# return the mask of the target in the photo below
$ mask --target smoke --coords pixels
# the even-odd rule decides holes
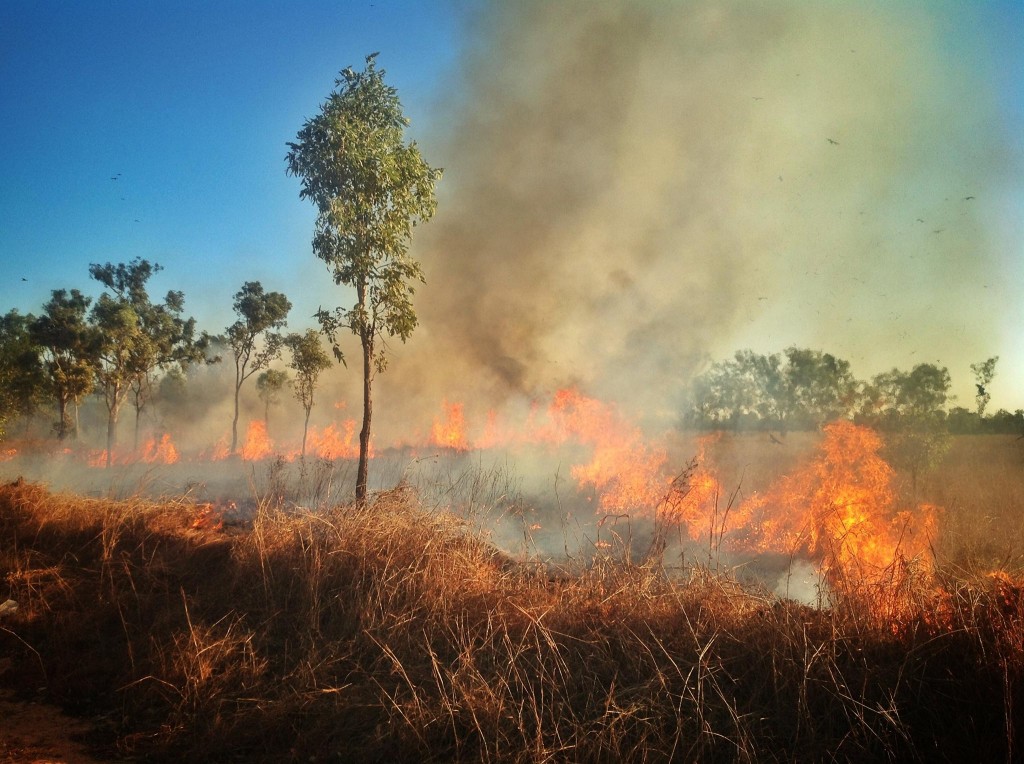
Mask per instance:
[[[859,376],[937,358],[956,369],[991,352],[997,317],[979,309],[999,264],[999,243],[981,221],[989,183],[1006,164],[991,126],[995,107],[985,85],[949,53],[943,6],[782,2],[535,2],[497,3],[474,22],[473,40],[422,145],[428,161],[445,167],[437,216],[415,236],[428,281],[416,297],[421,326],[380,382],[394,415],[404,420],[416,409],[434,410],[443,396],[490,406],[542,394],[569,383],[654,416],[675,416],[685,384],[704,364],[744,346],[771,352],[795,344],[828,350],[851,360]]]

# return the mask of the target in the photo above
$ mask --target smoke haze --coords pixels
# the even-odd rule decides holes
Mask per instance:
[[[968,363],[998,352],[1001,316],[986,306],[996,294],[1003,243],[982,213],[1011,164],[997,134],[994,100],[943,43],[941,6],[771,2],[536,2],[499,3],[480,18],[451,92],[437,112],[424,152],[431,163],[445,167],[438,215],[415,234],[428,282],[416,295],[421,325],[380,382],[383,416],[435,410],[442,396],[488,406],[541,395],[569,383],[651,415],[676,416],[684,385],[709,362],[744,346],[767,353],[794,344],[827,350],[849,359],[862,379],[890,367],[939,360],[965,383]]]

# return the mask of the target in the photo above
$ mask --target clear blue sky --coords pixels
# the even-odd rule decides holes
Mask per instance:
[[[317,307],[316,298],[333,299],[326,269],[311,256],[312,206],[298,199],[298,180],[284,175],[286,145],[329,92],[340,69],[361,64],[375,50],[416,128],[422,128],[432,100],[459,49],[459,22],[453,4],[383,0],[280,3],[262,0],[181,2],[5,0],[0,5],[0,255],[5,277],[0,282],[0,310],[37,311],[54,287],[77,287],[95,296],[98,285],[87,277],[89,262],[125,262],[137,256],[161,263],[166,270],[153,280],[154,290],[183,289],[187,308],[209,331],[218,332],[231,320],[230,299],[245,280],[262,280],[266,288],[286,292],[296,305],[293,322],[300,325]],[[321,281],[325,289],[309,293]]]
[[[396,0],[268,2],[264,0],[183,2],[4,0],[0,4],[0,220],[0,310],[38,311],[52,289],[77,287],[95,296],[99,291],[88,277],[88,264],[144,257],[165,267],[151,285],[157,294],[171,288],[185,291],[187,311],[208,331],[219,332],[232,320],[231,298],[245,280],[260,280],[267,289],[284,291],[293,301],[292,328],[309,325],[316,307],[343,303],[321,263],[311,255],[312,206],[298,198],[299,181],[284,174],[286,145],[331,89],[338,71],[376,51],[412,122],[412,134],[426,146],[455,126],[443,99],[459,95],[461,57],[467,48],[488,54],[466,16],[485,5],[469,0],[418,2]],[[995,93],[1004,165],[1020,169],[1024,151],[1024,0],[907,1],[877,7],[908,7],[932,15],[948,59]],[[1012,178],[996,189],[954,190],[955,197],[977,194],[1000,244],[997,280],[976,285],[979,293],[1000,295],[977,309],[1005,316],[999,345],[964,349],[967,360],[1002,355],[994,405],[1024,406],[1024,244],[1024,180]],[[760,335],[774,352],[795,341],[785,328],[802,321],[787,303],[773,317],[758,283],[745,304],[754,330],[722,340],[756,344]],[[425,150],[428,160],[446,167],[443,192],[461,187],[458,163]],[[916,347],[922,355],[947,361],[946,347]],[[772,108],[772,93],[756,93],[758,110]],[[908,353],[891,362],[908,367],[921,358]],[[916,213],[910,205],[897,211],[913,226]],[[852,135],[828,159],[854,149]],[[823,341],[823,348],[841,356],[850,350]],[[864,377],[881,369],[859,367],[854,353],[855,372]],[[926,158],[928,171],[941,172],[941,160]],[[755,108],[749,93],[735,94],[746,108]],[[964,389],[965,370],[958,364],[954,376]],[[816,135],[815,151],[833,151]],[[814,207],[800,207],[800,216],[814,216]],[[548,71],[572,77],[572,67]],[[542,59],[548,50],[524,48]],[[545,70],[532,60],[530,71]]]

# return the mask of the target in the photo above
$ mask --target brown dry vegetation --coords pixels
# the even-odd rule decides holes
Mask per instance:
[[[1024,589],[1013,575],[989,576],[963,565],[942,567],[942,586],[918,593],[919,608],[897,621],[881,621],[854,601],[818,610],[745,587],[699,566],[669,575],[658,563],[634,564],[618,553],[557,571],[512,561],[454,516],[424,512],[412,490],[381,493],[369,507],[339,506],[308,513],[260,502],[251,527],[215,527],[203,507],[187,502],[105,501],[52,493],[21,481],[0,488],[0,599],[16,600],[19,610],[0,616],[0,649],[9,660],[0,686],[42,696],[94,721],[93,744],[100,755],[154,760],[523,761],[1004,761],[1019,756],[1024,745]]]

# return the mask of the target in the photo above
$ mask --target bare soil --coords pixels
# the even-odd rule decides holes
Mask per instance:
[[[0,690],[0,763],[5,764],[100,764],[101,760],[95,758],[88,753],[86,745],[80,741],[90,730],[89,722],[65,716],[59,708],[44,704],[17,700],[10,691]]]

